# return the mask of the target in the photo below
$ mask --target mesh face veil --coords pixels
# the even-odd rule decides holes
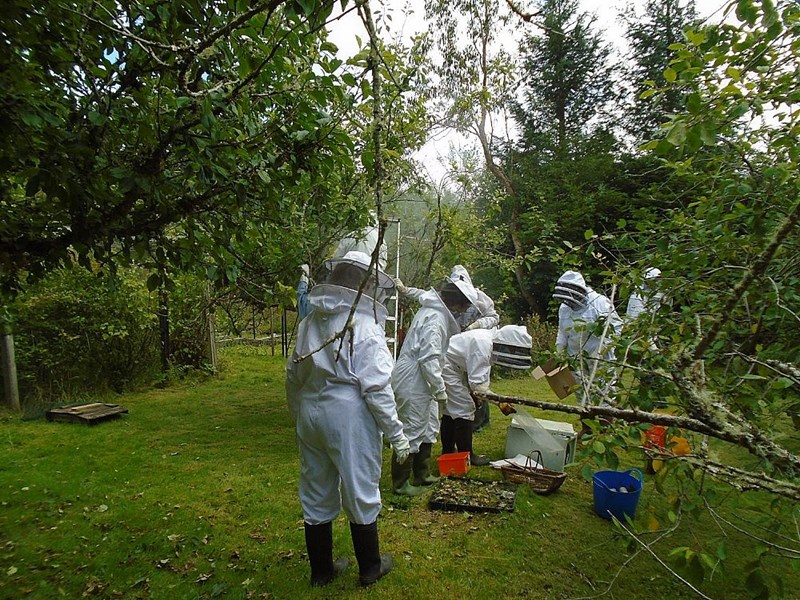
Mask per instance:
[[[580,274],[574,271],[568,271],[557,281],[553,294],[553,298],[567,305],[573,310],[577,310],[586,306],[588,298],[588,291],[583,278]]]
[[[527,369],[533,366],[530,351],[532,344],[532,339],[525,326],[509,325],[499,329],[494,337],[492,349],[492,363],[498,365],[515,369]]]
[[[330,272],[325,282],[358,291],[366,278],[362,293],[369,296],[382,304],[395,293],[394,281],[386,274],[374,266],[370,269],[370,256],[363,252],[351,251],[343,257],[325,261]]]

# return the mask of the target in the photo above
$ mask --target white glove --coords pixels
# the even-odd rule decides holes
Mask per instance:
[[[490,385],[487,381],[487,383],[480,384],[472,386],[472,391],[476,393],[484,394],[491,393]]]
[[[309,278],[310,270],[309,265],[304,263],[300,266],[301,272],[300,281],[302,281],[307,283]]]
[[[447,394],[445,390],[442,390],[435,393],[433,398],[437,403],[441,404],[445,404],[447,401]]]
[[[403,295],[407,293],[408,291],[408,287],[404,285],[401,279],[399,278],[393,278],[394,283],[398,293]]]
[[[408,440],[404,434],[400,440],[392,443],[392,447],[398,464],[403,464],[408,459],[410,451],[410,445]]]
[[[476,321],[467,326],[464,330],[465,331],[473,330],[476,329],[480,328],[480,326],[478,322]]]

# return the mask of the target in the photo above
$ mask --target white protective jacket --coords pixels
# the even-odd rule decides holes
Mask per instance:
[[[603,386],[612,385],[613,377],[609,377],[610,363],[615,360],[613,337],[621,333],[623,323],[609,299],[586,285],[582,276],[577,275],[578,279],[576,282],[586,288],[587,298],[585,305],[574,310],[564,303],[559,306],[559,322],[556,343],[557,352],[566,352],[570,357],[580,357],[577,368],[573,373],[580,384],[577,394],[580,403],[584,404],[588,402],[583,384],[594,372],[597,382]],[[598,320],[603,323],[609,319],[609,326],[601,347],[601,335],[592,333]]]
[[[336,518],[343,507],[349,520],[360,525],[376,521],[381,505],[379,486],[382,460],[382,433],[392,442],[402,439],[402,425],[398,418],[390,382],[393,362],[385,340],[384,325],[387,314],[385,308],[368,296],[362,296],[353,319],[352,334],[345,335],[343,345],[338,340],[323,347],[324,343],[344,329],[356,292],[340,286],[322,284],[314,287],[309,296],[311,312],[299,325],[296,347],[287,364],[286,390],[288,403],[295,422],[301,465],[299,492],[305,521],[311,525],[329,522]],[[308,354],[307,358],[297,364],[293,359]]]
[[[491,372],[491,361],[494,337],[498,330],[475,329],[455,335],[450,338],[443,375],[447,390],[447,402],[442,413],[454,419],[474,420],[476,407],[470,394],[470,390],[485,392],[489,388]]]
[[[445,393],[446,388],[442,376],[445,354],[450,337],[458,332],[458,325],[436,291],[432,288],[420,296],[421,307],[416,314],[406,335],[392,375],[392,384],[397,402],[398,415],[403,424],[404,432],[410,443],[410,453],[417,453],[421,443],[435,443],[439,432],[438,405],[433,396]]]

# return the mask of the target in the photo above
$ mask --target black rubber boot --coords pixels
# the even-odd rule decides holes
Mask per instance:
[[[315,525],[304,523],[306,547],[311,569],[310,585],[314,587],[327,585],[332,581],[349,566],[349,561],[345,558],[341,558],[334,562],[332,556],[333,551],[332,528],[332,522]]]
[[[484,466],[489,464],[489,460],[486,456],[473,453],[472,440],[473,434],[472,425],[472,421],[465,419],[455,419],[455,429],[456,445],[459,452],[470,452],[470,463],[475,466]]]
[[[413,458],[413,463],[412,467],[413,475],[413,486],[428,486],[438,482],[439,478],[430,474],[430,461],[432,450],[432,443],[421,443],[418,454],[414,454],[409,458]]]
[[[485,401],[475,412],[474,419],[471,425],[473,432],[477,432],[489,425],[490,411],[489,403]]]
[[[410,481],[413,465],[416,460],[416,454],[411,454],[403,464],[399,464],[396,459],[396,455],[393,451],[391,462],[391,471],[393,491],[398,494],[409,496],[416,496],[425,492],[426,488],[413,486]]]
[[[351,535],[355,554],[359,567],[359,581],[362,586],[368,586],[373,584],[390,572],[393,567],[393,561],[390,554],[380,554],[377,521],[364,525],[350,523]]]
[[[442,444],[442,453],[445,454],[454,453],[456,450],[456,444],[455,421],[448,415],[443,415],[441,419],[440,432],[440,436]]]

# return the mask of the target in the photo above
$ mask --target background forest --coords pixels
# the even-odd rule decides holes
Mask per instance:
[[[322,263],[345,233],[366,226],[374,210],[389,248],[389,271],[411,286],[428,287],[461,263],[496,304],[504,323],[529,323],[540,359],[551,353],[557,307],[550,298],[556,278],[569,267],[581,271],[590,285],[610,297],[621,313],[648,266],[662,269],[659,287],[669,301],[655,316],[628,324],[616,344],[620,386],[613,430],[595,434],[583,457],[587,465],[617,466],[619,453],[639,436],[638,423],[663,422],[743,449],[749,460],[733,466],[703,447],[671,463],[665,474],[702,495],[701,477],[710,476],[739,491],[758,489],[775,499],[757,526],[745,526],[762,551],[747,567],[749,591],[757,598],[783,594],[780,580],[763,577],[760,561],[771,554],[796,564],[800,549],[796,529],[800,462],[791,438],[800,419],[800,271],[798,140],[800,125],[800,6],[791,0],[722,0],[713,18],[699,20],[692,1],[650,0],[630,5],[620,16],[628,49],[622,55],[577,0],[425,0],[426,32],[405,39],[394,30],[393,12],[378,3],[304,0],[45,1],[38,4],[9,0],[0,14],[0,135],[0,318],[6,399],[11,406],[34,418],[51,405],[168,384],[195,369],[214,372],[213,339],[279,337],[295,327],[295,288],[303,262],[312,266],[312,279],[322,279]],[[455,131],[475,142],[451,154],[438,181],[413,158],[432,134]],[[365,31],[359,51],[343,57],[327,33],[345,13],[357,13]],[[715,570],[720,550],[686,548],[675,552],[672,561],[703,579]],[[668,514],[703,512],[708,506],[670,495]],[[576,413],[576,406],[546,407]]]

